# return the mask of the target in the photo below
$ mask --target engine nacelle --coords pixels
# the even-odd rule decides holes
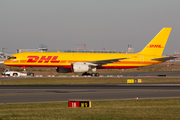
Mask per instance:
[[[86,72],[90,70],[91,68],[85,63],[76,63],[72,64],[72,66],[73,72]]]
[[[59,73],[67,73],[72,72],[71,69],[68,68],[58,67],[57,66],[56,71]]]

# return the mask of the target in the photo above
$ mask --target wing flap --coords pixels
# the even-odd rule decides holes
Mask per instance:
[[[94,61],[90,61],[86,63],[89,64],[91,66],[100,66],[111,63],[118,62],[120,61],[118,60],[123,60],[128,58],[118,58],[116,59],[112,59],[104,60]]]

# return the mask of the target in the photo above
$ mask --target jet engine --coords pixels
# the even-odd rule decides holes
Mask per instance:
[[[85,63],[76,63],[72,64],[72,66],[73,72],[86,72],[90,70],[91,68]]]
[[[71,69],[68,68],[58,67],[57,66],[56,71],[59,73],[67,73],[72,72]]]

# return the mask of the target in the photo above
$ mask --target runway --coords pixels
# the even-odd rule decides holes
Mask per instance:
[[[67,102],[70,100],[75,100],[73,99],[80,100],[103,101],[107,101],[126,100],[135,100],[136,96],[137,98],[138,96],[139,100],[150,99],[165,99],[176,98],[180,98],[180,84],[139,84],[135,85],[129,84],[122,84],[120,85],[73,85],[51,86],[0,86],[0,103],[1,105],[8,104],[31,103],[40,103],[61,102]]]
[[[35,103],[41,103],[62,102],[67,102],[72,99],[97,101],[102,101],[131,100],[135,100],[136,96],[137,98],[138,96],[139,100],[150,99],[163,99],[180,98],[180,84],[118,84],[114,85],[110,84],[112,85],[47,85],[49,86],[33,85],[0,85],[0,105],[8,104]],[[132,77],[144,75],[151,75],[153,79],[154,77],[152,76],[156,76],[160,74],[165,74],[170,77],[175,78],[171,76],[179,77],[179,73],[180,71],[169,71],[167,72],[154,72],[132,73],[124,73],[123,75],[126,77]],[[0,81],[7,80],[25,79],[21,77],[9,77],[7,78],[0,78]]]
[[[0,85],[0,90],[5,89],[5,90],[12,89],[22,89],[20,90],[29,89],[180,89],[180,84],[98,84],[96,85]]]

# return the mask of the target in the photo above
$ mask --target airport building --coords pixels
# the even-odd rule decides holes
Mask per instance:
[[[39,49],[18,49],[17,48],[16,53],[27,52],[39,52]]]
[[[128,44],[128,53],[134,53],[134,49],[133,49],[131,44]]]
[[[27,52],[48,52],[48,50],[47,46],[44,45],[44,44],[40,44],[42,45],[39,45],[39,49],[18,49],[17,48],[16,53]]]
[[[80,53],[123,53],[119,51],[117,51],[113,50],[115,51],[111,50],[60,50],[63,52],[67,52]]]
[[[2,60],[7,59],[10,55],[11,57],[11,54],[7,54],[6,52],[6,54],[2,52],[0,52],[0,59]]]
[[[2,58],[4,54],[1,52],[0,53],[0,58]]]
[[[177,51],[172,54],[177,57],[179,57],[174,60],[180,61],[180,51]]]

